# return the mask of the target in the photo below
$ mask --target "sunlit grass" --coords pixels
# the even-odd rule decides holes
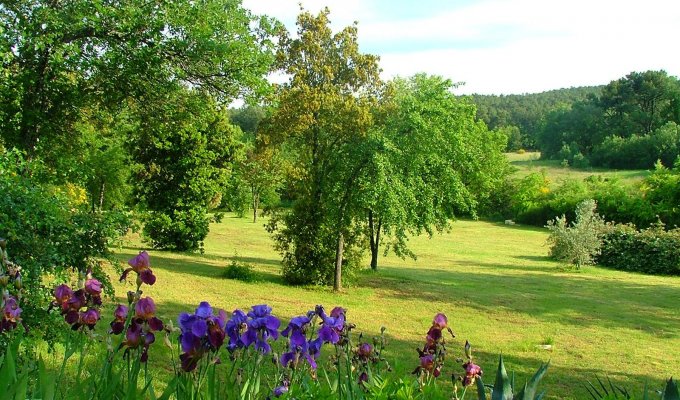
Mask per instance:
[[[320,303],[329,307],[341,305],[349,309],[349,318],[357,324],[357,332],[375,336],[384,325],[390,340],[388,355],[398,374],[407,374],[414,369],[417,358],[415,348],[420,345],[435,313],[446,312],[457,337],[452,348],[459,354],[466,339],[472,343],[479,361],[491,380],[499,352],[503,353],[508,369],[516,371],[519,385],[544,361],[551,360],[551,367],[544,384],[550,398],[586,399],[583,383],[596,375],[609,377],[615,382],[640,390],[646,380],[653,387],[660,386],[662,379],[680,373],[680,278],[639,275],[597,268],[587,268],[580,272],[569,272],[546,258],[545,230],[470,221],[454,222],[451,232],[431,238],[417,237],[410,242],[419,260],[401,260],[392,256],[380,259],[380,271],[362,271],[351,287],[338,295],[325,288],[285,286],[280,277],[279,256],[273,251],[270,240],[261,223],[229,216],[221,224],[213,224],[202,255],[151,251],[152,264],[159,281],[144,293],[153,296],[164,319],[175,319],[179,312],[193,310],[202,299],[228,311],[263,303],[273,306],[275,314],[284,319],[303,313]],[[241,261],[253,264],[260,282],[248,283],[221,278],[221,274],[236,253]],[[153,363],[169,370],[169,352],[157,344],[152,351]],[[120,249],[118,255],[124,261],[138,252],[139,241],[134,238],[132,247]],[[122,298],[130,287],[117,284],[118,294]],[[459,372],[455,361],[449,360],[448,372]],[[543,344],[552,344],[552,352],[541,349]]]
[[[651,174],[649,170],[614,170],[599,168],[588,168],[582,169],[565,166],[558,160],[540,160],[540,152],[527,152],[525,153],[506,153],[507,158],[515,169],[512,176],[519,178],[523,177],[531,173],[539,173],[543,172],[553,184],[557,184],[566,179],[575,179],[582,180],[592,175],[601,176],[607,178],[615,178],[625,183],[631,184],[639,181]]]

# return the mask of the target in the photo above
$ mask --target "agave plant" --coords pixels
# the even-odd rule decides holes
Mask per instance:
[[[549,366],[549,362],[541,365],[533,376],[521,389],[516,395],[514,392],[514,379],[509,378],[505,368],[502,355],[500,355],[499,362],[495,382],[491,390],[491,400],[541,400],[546,392],[537,393],[539,383],[546,373]],[[488,388],[484,384],[481,377],[476,380],[478,400],[487,400],[486,389]]]
[[[587,381],[586,389],[594,400],[616,400],[620,399],[633,400],[637,397],[632,396],[628,390],[624,387],[613,384],[608,377],[606,386],[599,377],[596,377],[598,385],[595,385],[589,381]],[[660,395],[659,399],[664,400],[680,400],[680,395],[677,384],[671,377],[666,383],[663,391],[656,393]],[[651,400],[651,399],[647,385],[645,386],[641,400]]]

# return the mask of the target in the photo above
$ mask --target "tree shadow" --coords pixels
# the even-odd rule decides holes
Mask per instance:
[[[476,271],[471,273],[455,269],[439,270],[433,269],[384,267],[381,273],[363,277],[361,284],[381,292],[381,295],[398,299],[417,299],[428,302],[453,298],[452,302],[475,308],[482,312],[488,312],[500,308],[533,316],[539,315],[541,320],[582,326],[592,325],[608,327],[620,327],[648,332],[662,338],[680,338],[680,315],[674,313],[672,304],[680,304],[680,289],[674,286],[661,284],[652,285],[619,281],[575,274],[550,273],[519,268],[511,265],[494,265],[495,270],[520,270],[523,274],[495,274]],[[474,264],[486,268],[490,265]]]
[[[192,276],[198,276],[210,278],[227,279],[223,277],[224,272],[228,264],[227,262],[216,264],[208,261],[231,261],[235,259],[242,262],[245,262],[254,266],[256,278],[252,283],[267,282],[283,284],[283,278],[277,271],[280,264],[278,260],[264,258],[250,257],[229,257],[217,256],[199,257],[194,254],[173,253],[167,252],[154,251],[152,257],[152,269],[164,270],[169,272]],[[134,256],[138,253],[117,252],[114,257],[124,262]],[[134,248],[130,250],[138,250]]]
[[[577,400],[589,398],[586,388],[586,381],[596,382],[597,377],[604,379],[609,378],[614,385],[625,387],[635,394],[641,394],[644,383],[648,382],[651,389],[661,388],[666,377],[660,376],[628,373],[610,368],[605,365],[594,364],[588,368],[568,366],[552,360],[547,374],[539,385],[539,391],[546,391],[546,399],[570,399]],[[395,379],[407,377],[419,363],[417,348],[422,348],[424,340],[406,340],[392,335],[388,325],[385,335],[387,343],[383,356],[393,368],[391,372],[383,372],[383,378],[388,377]],[[524,385],[541,365],[549,361],[556,354],[542,350],[536,350],[526,356],[520,356],[504,353],[503,358],[508,374],[514,378],[516,391]],[[448,339],[448,353],[439,383],[448,389],[453,388],[450,379],[451,373],[460,376],[465,373],[461,365],[455,358],[464,358],[463,346],[467,338],[474,342],[474,337]],[[484,369],[484,384],[493,385],[500,354],[473,347],[474,362]],[[170,301],[158,301],[157,306],[162,318],[174,319],[181,312],[193,312],[201,299],[196,299],[196,304],[186,304]],[[367,329],[360,322],[352,332],[352,341],[355,346],[362,341],[372,342],[372,338],[381,336],[380,330],[377,326]],[[331,356],[335,353],[331,345],[325,344],[322,349],[318,362],[320,371],[333,369]],[[272,314],[281,320],[280,330],[284,330],[290,318],[306,313],[304,308],[293,314],[280,314],[275,307]],[[286,349],[287,338],[279,335],[279,340],[271,342],[275,353],[281,354]],[[162,353],[165,359],[155,360],[156,365],[163,365],[171,355],[166,351]],[[429,326],[422,325],[423,339]],[[212,304],[215,310],[222,308],[220,304]],[[228,357],[223,357],[224,362],[229,365]],[[229,317],[233,310],[225,309]],[[263,368],[273,368],[272,364]],[[244,306],[243,311],[249,312]]]

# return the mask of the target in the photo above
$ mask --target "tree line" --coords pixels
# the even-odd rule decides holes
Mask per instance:
[[[343,277],[360,264],[364,249],[371,252],[371,266],[377,269],[379,252],[393,251],[400,256],[414,256],[407,247],[408,235],[447,229],[453,216],[474,215],[493,203],[493,192],[509,170],[503,154],[507,137],[475,119],[475,104],[452,95],[452,81],[424,74],[383,82],[379,76],[379,58],[359,51],[356,24],[333,33],[327,9],[314,16],[302,9],[294,35],[272,18],[254,15],[234,0],[146,2],[138,0],[108,1],[18,1],[0,4],[0,148],[8,186],[20,175],[22,187],[41,187],[40,193],[65,192],[64,212],[99,215],[134,211],[134,219],[142,222],[144,238],[155,248],[175,250],[200,250],[211,221],[218,220],[224,207],[242,212],[252,207],[254,221],[262,207],[272,210],[268,227],[283,258],[283,276],[291,283],[332,283],[340,290]],[[285,84],[272,85],[265,78],[275,70],[291,77]],[[241,110],[230,110],[228,105],[238,98],[247,102]]]
[[[473,96],[480,109],[479,115],[491,128],[503,131],[509,138],[509,151],[527,148],[540,150],[543,158],[564,160],[571,165],[582,167],[594,166],[621,169],[650,169],[659,159],[665,167],[671,167],[680,153],[680,83],[676,77],[670,76],[664,71],[633,72],[602,87],[566,89],[538,94],[500,97],[490,96]]]

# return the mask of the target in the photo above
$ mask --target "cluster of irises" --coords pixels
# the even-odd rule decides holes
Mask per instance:
[[[272,395],[277,398],[288,392],[295,379],[295,371],[304,365],[316,380],[317,360],[325,343],[344,350],[329,358],[340,369],[340,354],[345,354],[345,362],[355,383],[365,388],[375,365],[382,362],[390,368],[381,354],[385,346],[384,327],[371,344],[360,335],[358,345],[351,347],[350,332],[355,326],[346,321],[346,309],[337,306],[327,313],[322,305],[304,314],[293,318],[280,333],[281,320],[272,315],[272,308],[267,305],[255,305],[247,313],[238,309],[229,314],[222,310],[216,310],[207,302],[201,302],[193,313],[181,313],[178,318],[181,352],[180,357],[182,371],[193,372],[203,359],[212,364],[221,363],[217,353],[224,345],[233,360],[250,349],[255,354],[265,355],[272,353],[271,343],[281,336],[287,339],[286,351],[273,359],[283,370],[278,386],[273,389]],[[149,346],[155,342],[157,331],[171,332],[156,315],[156,307],[152,297],[142,297],[142,284],[154,285],[156,278],[150,267],[149,254],[145,251],[128,261],[130,267],[123,272],[119,280],[124,281],[130,273],[135,271],[137,290],[128,292],[128,305],[118,304],[108,332],[115,335],[126,334],[118,349],[126,348],[124,354],[129,356],[134,349],[141,362],[147,362]],[[74,290],[65,284],[55,287],[52,307],[59,309],[67,323],[76,331],[84,327],[93,329],[100,317],[102,284],[88,271],[81,279],[78,289]],[[435,316],[426,336],[423,348],[419,349],[420,365],[413,371],[421,379],[440,376],[446,355],[445,330],[455,337],[444,314],[440,313]],[[3,316],[0,331],[15,327],[21,311],[14,297],[3,294]],[[466,387],[472,385],[482,373],[481,368],[472,362],[470,346],[466,341],[465,352],[467,359],[463,366],[465,374],[454,379]],[[0,278],[0,284],[7,286],[4,273]]]
[[[440,376],[447,353],[444,331],[447,331],[452,337],[456,337],[448,324],[448,320],[445,314],[437,313],[433,320],[432,325],[428,331],[425,339],[425,343],[422,350],[417,349],[420,357],[420,365],[413,372],[422,380],[429,377],[436,378]],[[462,366],[465,372],[462,376],[452,375],[453,381],[460,382],[465,387],[469,386],[474,384],[476,379],[482,375],[482,368],[473,363],[470,343],[466,341],[464,350],[466,358],[465,362]]]
[[[155,332],[164,331],[164,325],[160,319],[156,317],[156,305],[151,297],[142,297],[142,284],[153,285],[157,280],[150,267],[150,259],[147,251],[143,251],[128,261],[129,267],[122,274],[119,280],[124,282],[130,272],[136,272],[136,290],[127,292],[128,305],[118,304],[114,311],[114,319],[110,324],[110,333],[117,335],[125,332],[125,338],[118,348],[125,348],[124,355],[129,356],[132,351],[141,350],[139,356],[142,363],[148,361],[148,352],[150,345],[154,343],[156,338]]]
[[[54,299],[50,307],[58,309],[66,322],[70,325],[73,330],[78,330],[86,327],[92,330],[101,317],[99,309],[102,303],[101,299],[102,285],[100,281],[92,277],[91,271],[88,271],[83,278],[81,277],[79,285],[75,290],[65,284],[58,285],[54,290]]]
[[[448,320],[445,314],[437,313],[433,320],[432,325],[428,331],[425,339],[425,343],[422,350],[417,349],[420,359],[420,365],[415,369],[413,373],[423,376],[434,376],[435,378],[440,376],[444,361],[446,357],[446,339],[443,331],[448,331],[452,337],[456,337],[448,324]]]
[[[180,314],[178,321],[181,332],[180,339],[182,351],[180,357],[184,371],[193,371],[202,357],[218,351],[225,341],[227,350],[232,354],[239,350],[251,347],[263,354],[270,354],[272,350],[270,342],[279,339],[280,320],[271,314],[272,308],[267,305],[255,305],[247,313],[238,309],[233,311],[229,320],[223,310],[215,312],[208,302],[201,302],[193,314],[184,313]],[[288,347],[278,360],[282,366],[294,368],[304,359],[314,371],[317,367],[316,361],[323,343],[336,344],[341,341],[346,327],[344,308],[335,307],[328,316],[322,306],[317,306],[315,310],[309,312],[305,315],[292,318],[287,326],[280,334],[288,339]],[[315,337],[308,337],[316,317],[321,319],[321,325]]]
[[[21,321],[21,314],[22,310],[19,305],[21,298],[22,285],[21,268],[17,265],[8,260],[6,249],[6,243],[5,239],[0,238],[0,309],[2,313],[0,316],[0,332],[9,331],[14,330]],[[15,294],[10,293],[11,289]]]

